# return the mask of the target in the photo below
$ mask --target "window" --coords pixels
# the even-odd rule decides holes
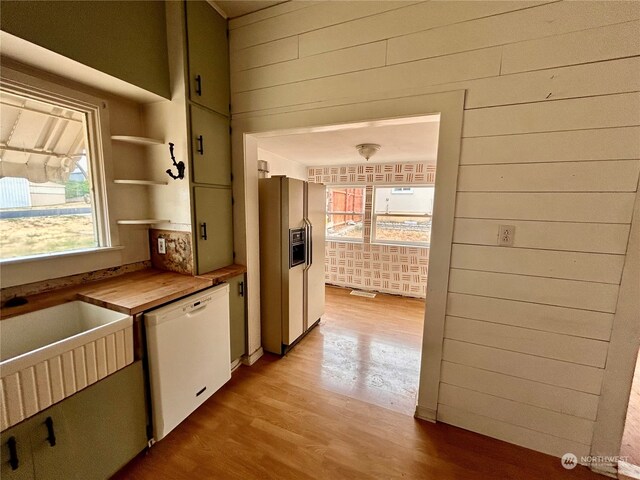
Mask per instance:
[[[433,203],[434,187],[375,187],[374,194],[373,223],[372,243],[388,243],[408,245],[429,245],[430,241],[431,225],[433,210]]]
[[[0,260],[14,260],[28,257],[89,249],[108,245],[107,226],[101,219],[106,217],[106,206],[101,206],[102,191],[100,179],[102,175],[92,137],[98,130],[97,114],[91,114],[92,107],[73,99],[37,88],[30,88],[3,78],[0,99]]]
[[[327,196],[326,205],[327,218],[326,223],[326,238],[333,239],[359,241],[363,241],[364,199],[365,188],[361,187],[328,187],[326,191]]]

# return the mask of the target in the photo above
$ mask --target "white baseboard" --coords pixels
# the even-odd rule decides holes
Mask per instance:
[[[640,479],[640,466],[633,465],[624,461],[618,461],[618,479],[632,479],[637,480],[635,479]]]
[[[231,362],[230,368],[232,374],[237,370],[242,363],[241,360],[241,358],[238,358]]]
[[[417,405],[415,410],[414,417],[433,423],[436,423],[436,418],[437,414],[436,410],[418,405]]]
[[[263,356],[264,352],[263,348],[259,347],[258,349],[249,355],[243,355],[240,360],[244,365],[251,366],[254,364]]]
[[[617,470],[614,465],[606,464],[592,464],[588,467],[594,472],[611,478],[618,478],[618,474]]]

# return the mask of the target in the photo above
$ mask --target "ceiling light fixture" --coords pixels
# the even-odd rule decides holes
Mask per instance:
[[[356,145],[356,148],[359,154],[368,161],[381,147],[379,144],[367,143],[363,144]]]

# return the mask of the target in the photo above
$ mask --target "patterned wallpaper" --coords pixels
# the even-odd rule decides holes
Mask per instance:
[[[422,298],[426,297],[426,288],[428,269],[429,248],[371,244],[371,210],[373,190],[373,185],[388,185],[413,183],[426,185],[435,183],[435,166],[425,163],[398,163],[321,167],[309,167],[308,172],[309,182],[323,183],[328,186],[339,185],[365,185],[364,243],[327,240],[325,250],[325,281],[330,284],[353,288]]]

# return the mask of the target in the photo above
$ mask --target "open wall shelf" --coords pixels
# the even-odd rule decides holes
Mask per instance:
[[[116,179],[112,181],[116,184],[139,185],[159,185],[161,186],[168,185],[167,181],[140,180],[132,179]]]
[[[124,142],[129,143],[148,146],[153,145],[160,145],[164,144],[164,141],[152,138],[135,136],[121,135],[112,135],[111,138],[114,141]]]
[[[171,220],[161,219],[139,219],[137,220],[119,220],[118,219],[117,224],[122,225],[143,225],[148,224],[169,223],[170,221]]]

